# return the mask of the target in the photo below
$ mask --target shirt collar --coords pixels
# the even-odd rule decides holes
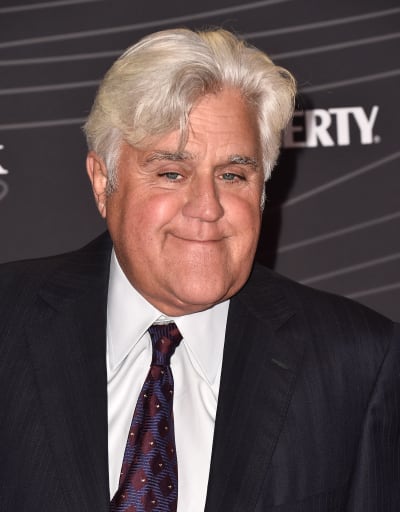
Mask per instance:
[[[112,371],[123,361],[130,351],[143,337],[151,325],[161,318],[175,321],[180,331],[191,358],[194,358],[204,377],[211,386],[215,381],[218,376],[222,361],[226,324],[229,305],[229,300],[216,305],[205,311],[177,317],[166,317],[146,300],[131,284],[120,267],[113,249],[111,258],[107,313],[107,349],[108,363]]]

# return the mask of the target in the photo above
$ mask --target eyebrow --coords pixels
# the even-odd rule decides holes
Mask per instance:
[[[150,153],[145,160],[145,163],[149,163],[155,161],[163,160],[174,161],[181,161],[190,160],[194,158],[190,153],[182,151],[174,152],[159,150],[161,151],[157,150]]]
[[[259,166],[258,161],[256,158],[242,155],[234,154],[235,155],[230,155],[228,158],[228,162],[232,164],[246,165],[255,167],[256,168]]]
[[[150,153],[145,160],[145,165],[154,161],[160,161],[164,160],[171,161],[183,161],[196,159],[194,155],[188,152],[184,151],[180,151],[174,152],[162,150],[155,150]],[[232,164],[243,165],[258,168],[259,166],[258,160],[256,158],[238,154],[233,154],[228,156],[227,160],[227,164]]]

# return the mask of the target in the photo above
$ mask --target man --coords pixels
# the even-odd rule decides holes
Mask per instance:
[[[99,213],[106,219],[109,232],[77,252],[52,258],[5,265],[1,271],[0,363],[1,367],[1,511],[91,512],[144,510],[190,512],[395,512],[400,508],[400,386],[399,329],[388,320],[353,302],[303,287],[253,263],[260,229],[264,184],[276,160],[282,131],[290,120],[295,94],[294,80],[288,72],[274,65],[266,55],[225,31],[170,30],[150,35],[128,49],[106,74],[85,127],[89,146],[87,167]],[[158,401],[150,414],[143,403],[150,399],[142,383],[155,382],[150,335],[159,323],[170,322],[183,339],[161,372],[173,373],[173,423],[164,423],[163,430],[175,429],[177,477],[158,494],[152,487],[167,460],[143,469],[140,462],[159,442],[159,436],[142,446],[149,429],[136,416],[138,409],[145,418],[157,416]],[[132,467],[144,478],[129,477],[129,493],[124,486]],[[170,502],[163,501],[170,488],[178,494]]]

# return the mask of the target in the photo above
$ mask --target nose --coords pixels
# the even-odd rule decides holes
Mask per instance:
[[[185,216],[198,219],[207,222],[214,222],[220,219],[224,215],[224,210],[220,200],[219,193],[214,176],[203,176],[194,180],[188,190],[188,195],[182,211]]]

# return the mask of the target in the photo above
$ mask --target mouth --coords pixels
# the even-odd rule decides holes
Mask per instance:
[[[190,243],[205,244],[214,244],[223,241],[225,237],[221,236],[217,237],[212,237],[206,238],[189,236],[185,236],[173,234],[172,236],[175,238],[184,242]]]

